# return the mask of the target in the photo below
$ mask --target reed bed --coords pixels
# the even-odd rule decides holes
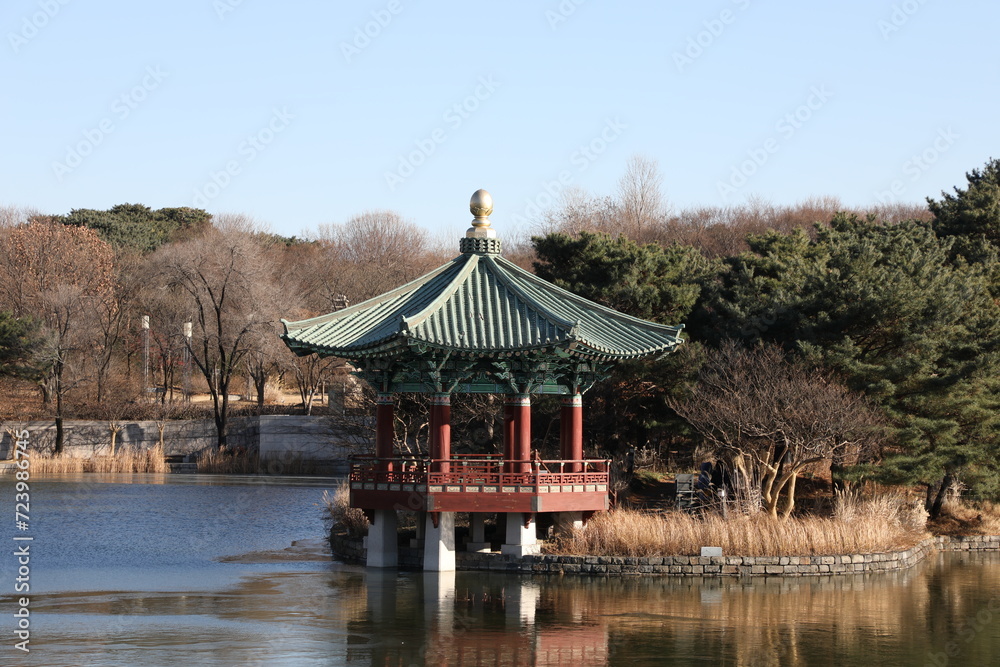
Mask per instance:
[[[335,530],[342,530],[355,537],[364,536],[367,532],[369,523],[362,510],[350,506],[350,490],[349,483],[345,480],[336,485],[332,493],[325,490],[322,499],[326,509],[326,516],[332,523]]]
[[[724,554],[744,556],[800,556],[875,553],[905,549],[914,545],[929,535],[908,500],[880,498],[870,501],[852,500],[851,514],[829,517],[794,517],[787,519],[776,519],[762,513],[724,517],[716,514],[698,516],[682,512],[656,513],[625,509],[619,509],[595,515],[585,529],[547,546],[550,553],[648,557],[678,555],[699,555],[702,546],[721,546]]]
[[[260,460],[257,450],[226,450],[210,449],[199,454],[197,461],[197,472],[207,474],[233,474],[254,475],[258,474],[277,475],[314,474],[317,468],[314,461],[305,461],[297,455],[273,457]]]
[[[260,464],[256,452],[244,451],[235,452],[221,451],[217,449],[210,449],[200,454],[197,459],[197,472],[207,474],[256,474],[260,472]]]
[[[31,459],[31,473],[36,474],[88,473],[165,473],[169,471],[166,463],[162,447],[158,446],[150,449],[141,451],[129,449],[121,450],[112,455],[97,455],[85,458],[45,455],[37,455]]]

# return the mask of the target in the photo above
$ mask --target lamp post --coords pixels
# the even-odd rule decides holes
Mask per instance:
[[[183,357],[184,363],[184,399],[185,403],[190,402],[190,374],[191,352],[192,330],[192,322],[188,321],[183,324],[183,335],[185,339],[185,344]]]
[[[150,315],[142,315],[141,324],[143,332],[143,390],[144,394],[148,392],[149,386],[150,343]]]

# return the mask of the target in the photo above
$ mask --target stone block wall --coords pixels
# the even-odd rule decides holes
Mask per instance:
[[[335,472],[346,473],[348,455],[364,451],[355,439],[341,432],[332,421],[324,417],[298,416],[232,417],[229,429],[229,446],[258,450],[263,459],[336,462]],[[218,442],[214,419],[167,421],[163,423],[164,454],[168,456],[187,456],[214,448]],[[107,421],[65,420],[64,424],[65,456],[86,457],[110,453],[111,429]],[[23,429],[29,432],[30,448],[35,451],[50,451],[55,446],[55,421],[47,421],[7,422],[0,425],[0,461],[10,458],[13,447],[12,433]],[[124,422],[116,438],[116,446],[119,451],[127,449],[146,450],[157,446],[160,441],[159,427],[156,421]]]
[[[491,553],[456,552],[456,562],[458,570],[478,570],[546,574],[577,574],[597,576],[640,575],[665,575],[686,577],[753,576],[772,576],[791,577],[888,572],[910,568],[921,561],[934,550],[969,551],[1000,550],[1000,536],[951,537],[940,536],[926,539],[912,548],[897,552],[823,556],[746,557],[742,556],[705,557],[693,556],[639,557],[536,555],[520,557]],[[331,547],[335,557],[346,562],[364,564],[366,555],[360,540],[341,535],[331,536]],[[418,550],[400,549],[400,565],[401,569],[421,569],[421,555]]]

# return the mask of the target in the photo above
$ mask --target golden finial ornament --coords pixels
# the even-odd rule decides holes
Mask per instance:
[[[484,189],[479,189],[472,196],[470,203],[470,210],[475,217],[472,222],[472,226],[466,233],[466,238],[496,238],[496,232],[491,227],[491,223],[489,217],[493,211],[493,199],[489,192]]]

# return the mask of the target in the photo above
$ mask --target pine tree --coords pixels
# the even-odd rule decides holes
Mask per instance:
[[[990,291],[986,268],[954,259],[951,239],[937,237],[929,223],[909,222],[889,226],[840,214],[828,228],[817,228],[817,239],[808,243],[804,234],[771,234],[753,241],[754,252],[730,260],[711,291],[701,313],[705,322],[717,322],[716,337],[749,331],[756,337],[774,342],[840,374],[851,387],[875,400],[892,420],[894,436],[879,465],[866,471],[886,481],[924,484],[934,492],[930,509],[940,510],[941,487],[958,478],[982,491],[996,490],[999,475],[996,371],[1000,370],[1000,310]]]

